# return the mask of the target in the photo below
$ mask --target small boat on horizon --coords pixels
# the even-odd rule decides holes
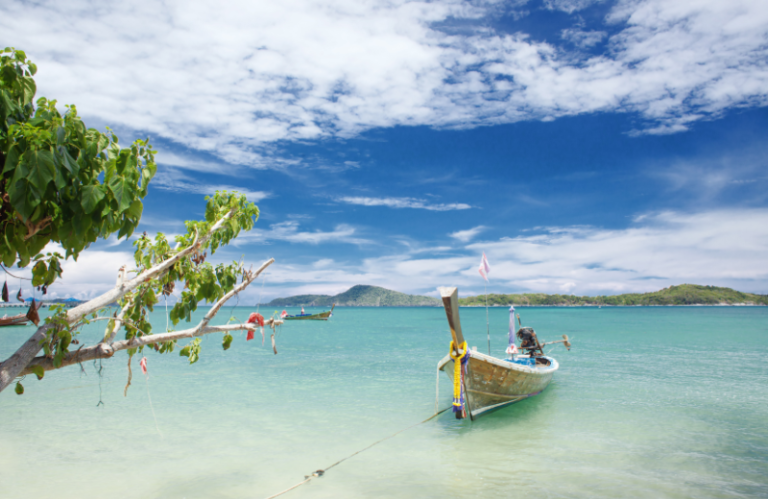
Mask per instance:
[[[331,310],[315,314],[304,314],[304,309],[302,306],[301,314],[295,315],[287,315],[284,311],[281,317],[285,320],[328,320],[332,315],[335,304],[333,304]]]
[[[468,414],[471,420],[485,413],[502,408],[524,399],[540,394],[549,384],[559,365],[554,358],[544,355],[543,346],[562,342],[569,351],[571,345],[566,334],[563,339],[546,343],[540,343],[533,329],[520,326],[516,334],[521,343],[520,350],[528,352],[524,354],[517,353],[512,334],[515,327],[514,318],[514,307],[510,311],[510,346],[507,351],[511,357],[506,359],[499,359],[468,348],[463,336],[459,317],[458,296],[457,288],[438,288],[444,305],[451,332],[452,340],[449,354],[438,363],[437,369],[446,373],[454,386],[453,409],[457,419],[462,419]]]
[[[0,318],[0,327],[13,326],[26,326],[31,321],[37,325],[39,321],[39,317],[37,310],[42,307],[43,303],[41,302],[37,302],[33,299],[30,303],[30,305],[26,313],[16,315],[12,316],[8,316],[7,314]]]

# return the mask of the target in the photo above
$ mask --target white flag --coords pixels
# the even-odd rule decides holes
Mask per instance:
[[[488,281],[488,277],[487,276],[490,271],[490,267],[486,256],[484,252],[483,253],[483,254],[480,265],[478,270],[479,270],[480,275],[487,281]]]

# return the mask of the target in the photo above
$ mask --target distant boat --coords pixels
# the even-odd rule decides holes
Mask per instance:
[[[8,316],[0,318],[0,327],[9,326],[27,325],[29,321],[25,314],[21,314],[13,316],[8,317]]]
[[[302,313],[297,315],[287,315],[282,318],[285,320],[328,320],[332,315],[335,304],[333,304],[331,310],[315,314],[305,314],[302,306]]]
[[[469,351],[469,358],[462,370],[461,383],[464,407],[454,411],[457,419],[462,419],[467,413],[472,420],[480,415],[509,405],[542,392],[549,384],[559,365],[555,359],[543,354],[543,345],[563,342],[569,350],[570,346],[567,335],[563,335],[564,339],[547,343],[540,343],[532,329],[521,327],[516,334],[521,340],[521,349],[529,352],[524,355],[517,355],[509,359],[499,359],[473,350]],[[455,370],[454,358],[461,359],[466,351],[458,348],[464,343],[459,317],[458,298],[457,288],[439,288],[447,316],[455,348],[438,363],[438,370],[446,373],[453,383]],[[514,327],[514,317],[511,316],[511,327]]]
[[[26,313],[17,315],[0,317],[0,327],[9,326],[24,326],[37,316],[37,311],[42,305],[41,301],[36,303],[33,299],[30,303],[30,307]]]

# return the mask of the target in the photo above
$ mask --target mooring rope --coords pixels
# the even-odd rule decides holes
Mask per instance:
[[[378,444],[396,436],[397,435],[431,420],[440,414],[448,410],[448,407],[436,413],[424,420],[420,422],[398,431],[369,445],[363,449],[359,450],[348,456],[343,458],[324,469],[318,469],[309,476],[305,476],[304,480],[278,493],[268,497],[267,499],[273,499],[286,493],[310,481],[314,478],[325,475],[324,474],[329,470],[354,456],[363,452]]]
[[[146,388],[150,407],[156,427],[156,429],[161,438],[165,438],[164,437],[162,433],[159,428],[151,398],[151,397],[148,384],[148,373],[144,373],[145,378]]]

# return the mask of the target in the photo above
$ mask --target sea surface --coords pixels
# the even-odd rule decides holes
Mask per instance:
[[[448,351],[450,335],[442,308],[337,308],[329,322],[288,322],[276,332],[277,356],[271,350],[269,330],[263,347],[260,334],[251,342],[238,332],[229,351],[222,351],[220,334],[205,337],[199,362],[191,366],[185,357],[147,352],[148,376],[141,375],[137,358],[133,359],[133,382],[124,398],[128,354],[47,373],[42,382],[28,375],[23,396],[14,395],[12,387],[0,395],[0,498],[266,498],[303,480],[306,476],[434,414],[436,365]],[[716,498],[768,497],[768,307],[607,307],[599,308],[521,308],[523,325],[533,326],[541,339],[553,340],[569,334],[574,347],[568,353],[561,345],[551,351],[561,366],[545,393],[475,420],[457,420],[448,411],[340,463],[323,476],[280,496],[286,498],[402,497],[411,498],[481,497],[590,498]],[[485,308],[461,308],[461,320],[470,345],[487,352]],[[508,325],[507,309],[490,309],[491,353],[503,357]],[[0,328],[0,358],[6,358],[31,332],[30,327]],[[85,326],[79,338],[90,344],[103,336],[105,321]],[[447,376],[440,379],[439,408],[450,406],[451,390]],[[217,323],[222,324],[232,315],[244,320],[253,308],[223,309]],[[156,332],[166,328],[165,310],[158,308],[151,317]]]

